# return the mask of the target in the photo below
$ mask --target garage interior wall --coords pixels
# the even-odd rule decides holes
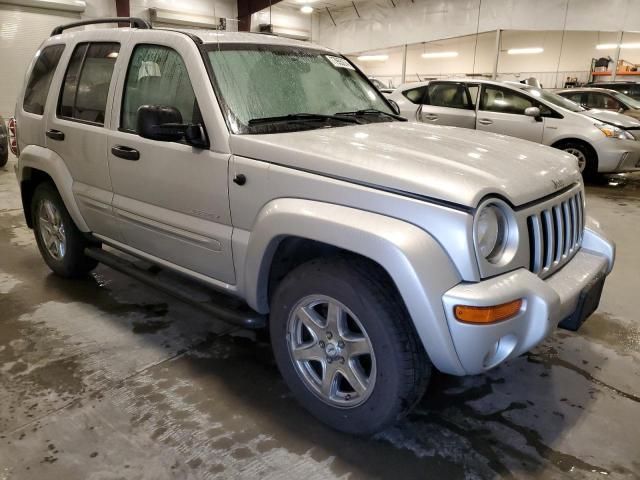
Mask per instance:
[[[534,76],[546,88],[561,88],[567,77],[574,78],[581,82],[589,82],[592,59],[604,57],[614,58],[618,32],[546,31],[502,31],[498,57],[497,78],[501,80],[522,80]],[[495,59],[496,49],[495,40],[496,32],[487,32],[477,35],[471,35],[411,45],[407,45],[406,83],[437,78],[448,78],[472,75],[491,77]],[[403,46],[359,52],[349,56],[362,70],[391,87],[399,85],[402,81]],[[640,65],[640,32],[623,32],[620,59],[625,64]],[[542,52],[534,54],[512,55],[507,51],[522,48],[543,48]],[[447,58],[424,58],[422,54],[445,53],[457,55]],[[362,61],[358,58],[367,57],[379,58],[375,61]],[[618,79],[624,79],[624,74],[619,68]],[[631,79],[639,78],[632,73],[627,73]]]
[[[7,120],[14,112],[16,97],[24,81],[25,72],[40,44],[49,36],[52,29],[58,25],[85,19],[116,16],[115,0],[85,0],[86,6],[83,12],[74,12],[51,8],[39,8],[17,5],[17,3],[29,4],[38,2],[14,0],[6,2],[0,1],[0,56],[5,66],[10,64],[11,68],[0,68],[0,114]],[[131,15],[149,19],[149,8],[160,8],[188,13],[229,18],[234,22],[237,15],[236,0],[182,0],[178,2],[171,0],[130,0]],[[27,36],[20,32],[30,32]]]

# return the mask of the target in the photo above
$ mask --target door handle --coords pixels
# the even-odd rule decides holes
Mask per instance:
[[[423,119],[431,121],[434,121],[438,119],[438,116],[434,114],[423,113]]]
[[[479,123],[483,125],[489,125],[493,124],[493,121],[489,119],[479,119],[478,122]]]
[[[111,152],[113,155],[126,160],[136,161],[140,158],[140,154],[138,150],[126,146],[120,145],[116,145],[111,148]]]
[[[65,134],[62,132],[58,130],[52,129],[48,129],[45,134],[49,138],[58,141],[63,141],[65,138]]]

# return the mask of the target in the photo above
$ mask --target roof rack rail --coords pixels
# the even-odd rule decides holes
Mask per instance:
[[[81,26],[87,25],[109,23],[129,23],[131,27],[143,29],[150,29],[152,28],[151,24],[142,18],[134,17],[106,17],[108,18],[95,19],[80,21],[58,26],[52,31],[51,36],[60,35],[64,30]]]

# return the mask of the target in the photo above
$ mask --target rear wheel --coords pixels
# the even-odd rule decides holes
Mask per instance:
[[[334,257],[309,261],[288,274],[277,287],[272,300],[270,323],[271,341],[279,368],[286,382],[300,403],[316,417],[333,428],[353,434],[370,434],[389,426],[409,411],[424,393],[430,375],[430,363],[414,331],[404,307],[386,274],[373,264],[357,257]]]
[[[34,193],[31,212],[36,241],[41,254],[48,266],[57,274],[64,277],[82,277],[97,266],[96,261],[84,255],[84,249],[91,244],[77,228],[70,216],[56,188],[50,182],[44,182],[37,186]]]

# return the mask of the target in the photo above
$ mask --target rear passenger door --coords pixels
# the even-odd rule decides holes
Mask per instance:
[[[58,97],[56,107],[49,112],[45,128],[46,146],[61,156],[73,179],[72,189],[83,218],[93,232],[115,238],[119,238],[118,229],[111,206],[112,192],[107,160],[107,135],[105,127],[111,107],[109,93],[113,86],[114,71],[120,48],[120,42],[113,40],[81,42],[69,46],[71,52],[61,84],[57,86]],[[122,34],[114,31],[114,38],[120,38]]]
[[[52,97],[55,104],[56,92],[50,93],[51,83],[65,48],[65,44],[47,45],[36,54],[23,97],[22,105],[16,105],[16,115],[19,119],[20,134],[19,141],[21,146],[32,145],[45,146],[46,142],[44,132],[44,128],[46,120],[44,116],[48,98]]]
[[[193,85],[201,87],[196,81],[208,77],[203,63],[194,43],[186,36],[173,37],[170,33],[166,43],[139,43],[129,46],[124,56],[127,60],[126,73],[119,79],[113,116],[117,127],[111,130],[108,144],[110,172],[113,184],[114,195],[113,206],[118,217],[126,245],[168,263],[228,284],[236,282],[231,247],[232,230],[229,206],[227,174],[230,154],[214,151],[215,145],[210,149],[191,146],[183,141],[162,141],[143,138],[136,133],[138,108],[143,105],[158,105],[174,107],[181,113],[183,123],[201,125],[207,133],[215,126],[205,124],[200,105],[210,109],[204,92],[200,89],[200,103]],[[123,155],[123,152],[134,152],[136,155]]]
[[[436,82],[429,82],[423,104],[418,113],[418,120],[427,123],[460,127],[475,129],[475,120],[476,114],[465,84],[461,82]]]
[[[540,143],[543,137],[544,127],[544,118],[537,119],[524,114],[525,110],[530,107],[547,108],[528,96],[512,89],[490,84],[483,84],[481,93],[477,119],[477,130],[491,132],[520,138]]]

